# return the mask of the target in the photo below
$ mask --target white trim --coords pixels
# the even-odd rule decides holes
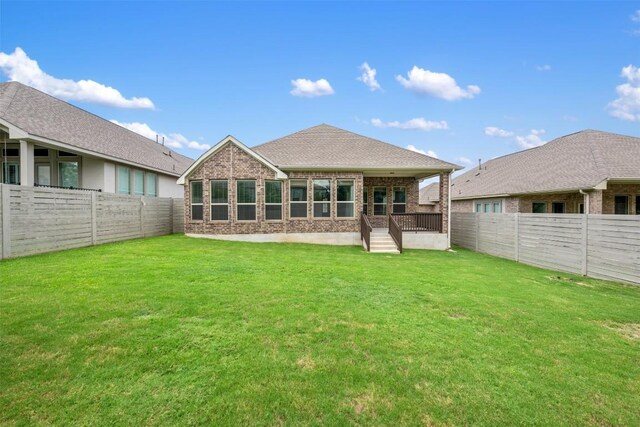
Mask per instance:
[[[198,158],[177,180],[177,184],[184,185],[188,177],[197,167],[222,148],[228,143],[232,143],[261,163],[273,170],[276,174],[276,179],[282,180],[287,179],[287,175],[263,157],[256,153],[236,139],[236,138],[230,135],[223,139]]]

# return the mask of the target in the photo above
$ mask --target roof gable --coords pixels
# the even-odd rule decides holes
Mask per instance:
[[[355,170],[378,169],[414,169],[440,171],[461,170],[460,166],[374,139],[328,125],[321,124],[254,147],[252,149],[282,169],[351,169]]]
[[[138,134],[75,106],[30,87],[17,82],[0,83],[0,119],[14,130],[17,129],[23,134],[19,137],[30,138],[54,145],[59,144],[101,157],[112,159],[177,176],[185,170],[193,160]]]
[[[221,140],[221,141],[211,148],[196,160],[179,178],[177,182],[179,184],[184,185],[188,177],[202,164],[208,159],[228,144],[233,144],[241,149],[249,155],[275,172],[277,179],[286,179],[287,175],[262,156],[247,147],[234,137],[230,135]]]

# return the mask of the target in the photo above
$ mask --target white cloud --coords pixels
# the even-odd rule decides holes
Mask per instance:
[[[621,76],[627,80],[627,82],[616,87],[618,98],[608,104],[609,114],[614,117],[629,121],[640,121],[640,69],[632,65],[628,65],[622,69]]]
[[[537,65],[535,70],[543,72],[551,71],[552,67],[550,66],[552,65],[546,64],[542,65]]]
[[[495,127],[485,127],[484,131],[485,135],[493,137],[498,137],[505,138],[513,136],[515,134],[512,132],[508,131]]]
[[[146,123],[133,122],[129,123],[118,122],[117,120],[111,120],[111,122],[121,126],[139,134],[152,140],[155,141],[157,136],[160,143],[163,137],[165,146],[175,149],[178,149],[186,147],[202,151],[210,149],[210,145],[200,143],[190,140],[183,135],[178,133],[172,133],[168,135],[154,130]]]
[[[466,165],[472,165],[473,163],[471,160],[465,157],[458,157],[453,160],[461,164]]]
[[[475,85],[468,85],[466,89],[461,88],[452,77],[445,73],[434,72],[414,66],[408,73],[408,79],[400,75],[396,75],[396,80],[404,87],[418,94],[433,96],[450,101],[462,99],[469,99],[473,98],[481,92],[480,88]]]
[[[430,121],[423,118],[416,118],[403,122],[396,121],[384,122],[380,118],[371,119],[371,124],[376,127],[381,128],[395,128],[405,130],[419,130],[423,131],[440,130],[444,130],[448,129],[448,123],[445,121]]]
[[[411,151],[419,153],[425,155],[435,158],[438,158],[438,156],[434,151],[430,150],[425,150],[419,149],[413,145],[411,144],[405,148]]]
[[[13,81],[17,81],[35,88],[56,97],[64,99],[95,103],[121,108],[131,108],[154,109],[154,103],[148,98],[144,97],[140,98],[136,97],[127,99],[116,89],[91,80],[84,80],[76,81],[68,79],[59,79],[45,73],[35,60],[29,58],[21,48],[17,47],[13,53],[7,54],[0,51],[0,71]]]
[[[376,79],[376,69],[372,69],[365,61],[360,67],[362,74],[357,79],[365,84],[372,91],[381,90],[381,87],[379,83]]]
[[[294,88],[290,91],[290,95],[304,97],[309,97],[309,98],[334,94],[334,91],[329,82],[325,79],[320,79],[314,82],[307,79],[298,79],[290,81]]]
[[[528,135],[522,136],[516,136],[515,139],[516,141],[521,147],[526,149],[535,147],[540,146],[546,143],[540,136],[547,132],[543,129],[532,129]]]
[[[639,22],[640,24],[640,10],[636,10],[630,17],[630,19],[634,22]]]

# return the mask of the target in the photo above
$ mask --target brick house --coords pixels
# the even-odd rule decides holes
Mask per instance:
[[[395,252],[404,248],[445,249],[449,247],[448,191],[450,174],[461,167],[437,159],[334,127],[321,124],[252,148],[247,147],[229,135],[195,161],[177,181],[185,187],[185,231],[186,235],[234,240],[346,244],[362,244],[367,250]],[[419,181],[430,177],[440,177],[442,213],[419,213]]]
[[[640,214],[640,138],[592,130],[586,130],[555,139],[541,146],[490,160],[453,179],[451,187],[452,212],[505,213],[541,213]],[[434,193],[432,188],[424,193],[423,202],[433,201]]]

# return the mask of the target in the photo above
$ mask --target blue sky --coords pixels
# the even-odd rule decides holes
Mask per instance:
[[[321,123],[327,123],[402,146],[434,153],[440,158],[466,166],[588,128],[640,136],[640,2],[231,2],[1,2],[0,14],[0,80],[19,80],[61,97],[85,109],[148,134],[162,133],[179,152],[195,158],[229,133],[251,146]],[[376,81],[361,78],[365,61]]]

